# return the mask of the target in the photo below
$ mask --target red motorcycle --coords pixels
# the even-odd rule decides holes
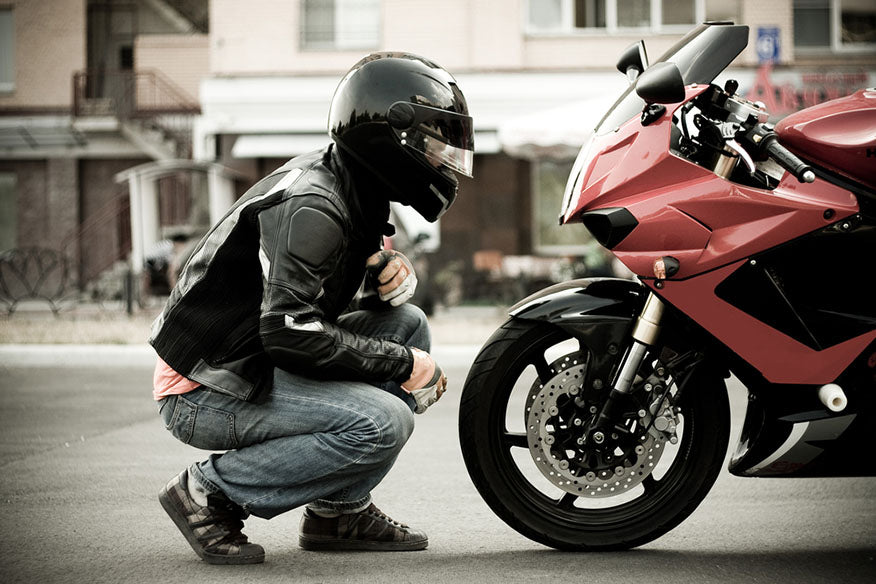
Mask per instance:
[[[654,540],[682,522],[708,494],[725,460],[731,422],[725,380],[733,373],[749,391],[746,416],[729,472],[746,477],[876,476],[864,453],[876,421],[876,304],[872,287],[873,255],[876,250],[876,90],[866,90],[795,113],[773,127],[764,108],[737,95],[738,84],[732,80],[719,87],[713,81],[747,45],[748,27],[710,22],[695,29],[650,67],[642,42],[629,48],[617,65],[633,82],[598,125],[572,169],[559,223],[580,223],[638,277],[638,281],[604,278],[574,280],[547,288],[511,307],[509,320],[486,342],[471,368],[462,395],[459,429],[464,459],[473,482],[493,511],[521,534],[549,546],[567,550],[627,549]]]

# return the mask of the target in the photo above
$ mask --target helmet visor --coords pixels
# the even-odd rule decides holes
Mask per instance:
[[[447,110],[406,102],[398,102],[389,109],[398,108],[404,110],[405,124],[393,124],[393,129],[403,145],[409,147],[422,153],[430,164],[437,168],[445,167],[472,178],[474,146],[472,117]]]

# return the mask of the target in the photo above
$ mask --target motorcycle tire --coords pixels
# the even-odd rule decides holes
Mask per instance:
[[[524,536],[547,546],[568,551],[604,551],[632,548],[649,542],[671,530],[692,513],[710,490],[724,461],[729,435],[729,401],[722,377],[699,365],[694,369],[677,404],[681,421],[681,434],[667,470],[657,479],[656,470],[643,479],[637,494],[631,491],[622,493],[619,497],[601,496],[595,508],[588,508],[592,501],[558,489],[553,485],[544,486],[545,478],[523,467],[533,465],[525,428],[522,433],[509,430],[509,420],[521,417],[509,399],[515,387],[527,386],[518,380],[529,365],[545,368],[545,351],[564,342],[579,344],[577,355],[587,355],[586,339],[573,340],[572,335],[552,324],[511,318],[484,345],[470,370],[461,397],[459,428],[462,452],[469,475],[485,502],[504,522]]]

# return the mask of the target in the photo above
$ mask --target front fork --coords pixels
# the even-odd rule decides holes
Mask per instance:
[[[637,373],[648,351],[656,342],[660,329],[664,306],[661,300],[652,291],[646,300],[645,304],[632,330],[633,343],[629,350],[624,357],[615,379],[608,397],[599,414],[596,422],[591,429],[591,440],[597,444],[602,444],[613,428],[616,420],[616,412],[623,409],[624,398],[630,394]]]

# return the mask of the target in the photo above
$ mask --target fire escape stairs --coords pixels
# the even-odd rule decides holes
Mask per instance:
[[[116,132],[154,161],[169,161],[177,159],[192,159],[192,128],[195,117],[200,114],[200,106],[194,99],[158,70],[117,70],[95,69],[76,72],[73,78],[73,128],[79,121],[84,129],[79,145],[84,146],[88,139],[87,132]],[[120,185],[120,191],[100,210],[66,237],[67,247],[88,255],[88,273],[77,270],[78,285],[98,297],[117,297],[121,292],[120,283],[128,270],[132,231],[127,185]],[[143,0],[180,34],[206,33],[208,29],[209,3],[203,0]],[[170,215],[186,215],[186,204]],[[114,243],[107,246],[108,233]]]
[[[179,148],[176,140],[158,124],[152,120],[144,119],[119,119],[119,132],[129,141],[154,160],[170,160],[179,158],[178,153]]]
[[[74,114],[75,118],[102,117],[116,118],[120,134],[154,160],[165,160],[191,157],[192,137],[191,133],[194,117],[200,113],[200,107],[194,100],[157,70],[142,70],[138,71],[80,71],[74,75]]]
[[[191,33],[206,33],[208,28],[208,2],[194,2],[182,0],[144,0],[154,11],[162,16],[166,21],[176,28],[178,32],[186,34]]]
[[[94,128],[94,132],[116,132],[152,160],[161,162],[179,159],[190,160],[192,152],[192,129],[195,117],[200,114],[200,108],[196,101],[157,70],[117,71],[93,70],[74,73],[74,121],[94,120],[82,126]],[[69,236],[70,241],[75,241],[82,254],[105,248],[110,251],[107,257],[89,256],[89,269],[95,273],[80,273],[80,286],[89,286],[106,278],[112,282],[119,282],[119,269],[125,269],[124,258],[130,254],[132,230],[128,192],[119,195],[100,222],[100,228],[93,228],[83,225]],[[157,195],[161,201],[181,200],[167,208],[162,205],[162,212],[180,210],[167,219],[181,224],[186,222],[189,193],[184,185],[179,197],[164,189],[173,187],[172,181],[166,181],[157,186]],[[119,234],[115,245],[101,245],[93,241],[92,231],[104,238],[106,229]],[[133,266],[135,272],[139,272],[142,266]]]

